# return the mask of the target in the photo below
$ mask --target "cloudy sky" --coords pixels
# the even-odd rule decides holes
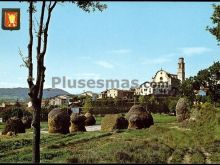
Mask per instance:
[[[186,77],[193,76],[201,69],[208,67],[215,61],[219,61],[220,49],[214,37],[209,32],[205,30],[207,25],[211,25],[210,17],[213,11],[212,2],[113,2],[105,2],[108,6],[107,10],[103,12],[86,13],[72,4],[66,3],[57,5],[54,11],[51,22],[49,32],[49,39],[48,48],[46,56],[46,78],[45,87],[52,87],[52,77],[65,77],[70,80],[89,79],[127,79],[129,80],[136,79],[141,83],[151,79],[157,71],[162,68],[168,72],[176,74],[178,58],[184,56],[186,65]],[[26,79],[27,75],[27,68],[21,67],[22,61],[19,55],[19,48],[25,55],[27,54],[28,34],[28,22],[27,3],[9,2],[0,2],[0,8],[21,8],[21,29],[18,31],[7,31],[0,29],[0,75],[1,79],[0,84],[0,88],[23,87],[27,87]],[[88,89],[66,88],[64,90],[74,93],[79,93]],[[101,89],[91,89],[98,93]],[[57,88],[63,88],[60,84]]]

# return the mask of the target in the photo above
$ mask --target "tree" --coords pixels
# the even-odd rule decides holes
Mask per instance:
[[[194,88],[193,87],[194,79],[195,78],[191,77],[187,79],[182,82],[180,89],[181,96],[184,96],[188,98],[189,101],[190,99],[191,105],[195,98]]]
[[[138,99],[138,100],[140,104],[140,105],[144,106],[146,104],[145,97],[146,96],[140,95]]]
[[[199,85],[200,86],[206,87],[208,88],[207,95],[209,95],[211,99],[211,101],[215,104],[217,102],[220,95],[219,94],[219,87],[218,82],[220,79],[219,74],[220,76],[220,62],[214,62],[214,64],[207,68],[199,71],[197,75],[197,76],[194,77],[194,79]]]
[[[207,26],[206,30],[208,30],[211,34],[215,36],[219,46],[220,44],[220,5],[217,5],[213,4],[214,11],[212,16],[211,17],[212,23],[215,25],[212,27]]]
[[[92,100],[90,96],[86,96],[83,108],[83,112],[85,113],[90,112],[91,114],[90,110],[91,112],[92,104]]]
[[[33,26],[33,16],[36,11],[36,7],[33,1],[29,1],[29,11],[28,9],[29,16],[29,36],[28,51],[28,55],[26,58],[22,58],[25,65],[28,69],[28,76],[27,80],[29,88],[29,92],[28,94],[32,103],[34,111],[33,114],[33,119],[32,123],[33,131],[33,155],[32,159],[33,163],[40,163],[40,115],[42,98],[45,79],[45,72],[46,68],[44,64],[44,59],[47,51],[48,35],[49,26],[52,14],[53,11],[58,2],[57,1],[51,2],[53,1],[45,2],[47,1],[38,2],[41,3],[40,16],[39,21],[37,21],[38,29],[36,39],[37,40],[36,47],[36,54],[37,62],[36,60],[37,74],[34,80],[33,73],[33,63],[32,59],[33,55],[33,43],[34,41],[33,30],[37,30]],[[100,2],[80,1],[70,1],[75,4],[85,12],[95,11],[97,9],[102,12],[107,6],[99,3]],[[23,54],[20,52],[21,56]]]

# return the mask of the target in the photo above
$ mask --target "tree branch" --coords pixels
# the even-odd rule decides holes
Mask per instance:
[[[37,48],[37,78],[35,87],[36,89],[37,94],[36,94],[38,97],[40,86],[41,78],[40,74],[41,76],[41,69],[42,71],[41,67],[43,66],[41,56],[41,52],[40,54],[41,49],[42,35],[43,30],[42,32],[43,25],[44,15],[46,2],[44,0],[42,3],[42,7],[41,12],[40,21],[38,33]]]
[[[33,30],[32,32],[33,28],[33,3],[32,1],[28,2],[30,3],[29,6],[29,38],[30,38],[28,46],[28,65],[26,64],[28,68],[29,72],[28,73],[28,78],[27,80],[29,87],[30,90],[33,86],[34,85],[33,80],[33,69],[32,56],[33,40]],[[29,91],[29,95],[31,96],[31,91]]]
[[[51,1],[50,1],[48,9],[48,13],[46,22],[45,27],[43,32],[44,38],[43,49],[41,53],[40,54],[39,61],[40,59],[41,65],[41,72],[40,77],[41,75],[40,79],[41,79],[39,87],[40,90],[38,94],[38,98],[41,99],[43,94],[43,86],[45,79],[44,80],[45,76],[45,72],[46,68],[44,65],[44,57],[46,53],[48,38],[48,33],[49,25],[51,17],[51,14],[53,10],[56,5],[57,2],[55,1],[52,5]]]

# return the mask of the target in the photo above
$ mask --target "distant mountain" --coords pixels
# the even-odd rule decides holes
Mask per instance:
[[[0,99],[15,100],[25,100],[29,98],[28,93],[28,88],[0,88]],[[53,88],[46,88],[48,89],[44,89],[43,94],[43,98],[48,98],[53,97],[59,95],[69,95],[71,94],[61,89]]]

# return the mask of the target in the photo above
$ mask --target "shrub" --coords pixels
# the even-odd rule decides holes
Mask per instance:
[[[205,164],[205,157],[202,152],[196,149],[194,149],[192,154],[191,161],[192,164]]]
[[[123,151],[119,151],[115,153],[115,158],[118,163],[130,163],[132,160],[132,156],[131,156],[127,153]]]
[[[79,159],[76,157],[70,157],[72,158],[67,158],[66,163],[70,164],[75,163],[79,163]]]
[[[187,150],[188,149],[182,148],[179,148],[175,149],[175,150],[172,155],[172,158],[171,163],[182,163],[184,156]]]
[[[212,104],[208,103],[204,103],[198,111],[198,115],[195,122],[191,123],[190,126],[192,130],[192,132],[195,138],[195,142],[199,144],[197,145],[205,145],[205,144],[213,142],[215,138],[217,124],[216,111],[216,110]]]
[[[175,113],[176,106],[177,104],[177,100],[170,100],[168,103],[169,112],[172,113],[176,114]]]
[[[9,118],[14,117],[22,118],[24,116],[32,116],[32,114],[24,109],[16,107],[9,107],[11,108],[6,108],[2,110],[1,109],[0,115],[3,119],[4,122],[8,120]]]

